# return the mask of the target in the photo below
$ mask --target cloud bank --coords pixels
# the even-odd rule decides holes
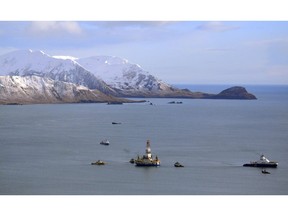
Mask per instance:
[[[57,36],[65,34],[78,35],[79,35],[83,34],[83,30],[77,22],[65,21],[39,21],[34,21],[29,24],[26,30],[30,34],[35,35],[39,35],[44,36],[42,35],[47,35],[51,36],[52,35]]]

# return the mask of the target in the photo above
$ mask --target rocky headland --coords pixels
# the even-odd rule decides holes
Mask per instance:
[[[232,87],[222,91],[218,94],[210,96],[211,99],[237,99],[253,100],[257,99],[256,96],[248,92],[247,91],[244,87],[239,86],[236,86]]]

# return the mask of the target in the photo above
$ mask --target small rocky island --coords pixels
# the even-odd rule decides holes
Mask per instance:
[[[235,86],[222,91],[218,94],[210,97],[212,98],[210,99],[239,99],[252,100],[257,99],[256,96],[248,92],[247,91],[244,87],[236,86]]]

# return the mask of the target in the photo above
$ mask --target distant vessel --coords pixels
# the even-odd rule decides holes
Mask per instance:
[[[121,124],[121,122],[112,122],[112,124]]]
[[[264,168],[262,171],[263,174],[269,174],[271,173],[266,170]]]
[[[99,160],[95,162],[90,163],[92,164],[90,165],[103,165],[107,164],[103,161]]]
[[[102,145],[109,145],[111,143],[106,139],[104,140],[103,140],[99,143]]]
[[[248,167],[267,167],[276,168],[278,166],[278,162],[273,161],[269,161],[264,155],[261,155],[260,158],[261,159],[257,161],[253,161],[249,163],[243,165],[243,166]]]
[[[138,158],[134,161],[137,167],[138,166],[160,166],[160,161],[157,156],[153,159],[151,151],[150,142],[151,141],[147,140],[146,147],[146,154],[141,157],[141,159],[138,155]]]
[[[183,165],[178,162],[177,162],[173,165],[176,167],[185,167]]]
[[[168,102],[168,104],[182,104],[184,102],[178,101],[180,102],[176,101],[178,102],[174,101],[170,101],[172,102]]]

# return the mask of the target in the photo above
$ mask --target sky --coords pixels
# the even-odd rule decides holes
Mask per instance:
[[[50,55],[67,55],[80,58],[98,55],[116,56],[127,59],[129,62],[138,64],[145,70],[166,82],[174,84],[288,84],[288,21],[282,21],[150,21],[29,21],[0,21],[0,54],[20,49],[41,50]]]
[[[242,20],[231,21],[225,17],[222,21],[211,19],[196,20],[171,18],[171,19],[157,17],[157,21],[141,18],[133,19],[134,15],[127,21],[112,20],[105,18],[99,19],[77,20],[69,18],[65,20],[54,18],[49,10],[48,19],[31,18],[29,13],[28,20],[21,18],[4,20],[0,18],[0,55],[19,49],[41,50],[50,55],[67,55],[79,58],[100,55],[116,56],[127,59],[129,62],[138,64],[145,70],[162,80],[171,84],[288,84],[288,21],[275,20],[267,21],[254,19],[256,21]],[[244,11],[249,15],[249,10]],[[151,12],[147,10],[145,14]],[[153,19],[153,10],[151,14]]]

